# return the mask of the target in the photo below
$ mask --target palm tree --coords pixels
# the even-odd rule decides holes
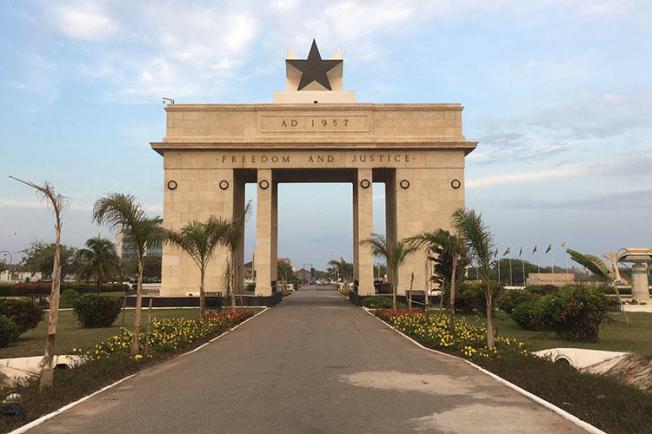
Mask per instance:
[[[249,202],[242,213],[235,216],[229,221],[222,219],[215,220],[226,227],[222,240],[222,244],[228,249],[227,266],[225,274],[226,291],[230,294],[231,305],[231,309],[235,310],[236,305],[235,296],[236,289],[241,294],[240,288],[241,282],[238,281],[240,274],[237,269],[236,259],[237,251],[240,247],[243,240],[246,220],[251,208],[251,202]]]
[[[75,261],[79,266],[78,274],[82,277],[87,279],[92,277],[95,283],[97,292],[101,292],[102,283],[109,281],[112,277],[120,271],[120,259],[117,255],[114,243],[98,235],[98,236],[87,240],[85,244],[87,248],[79,249],[76,253]]]
[[[370,248],[374,256],[378,257],[382,257],[386,259],[387,267],[391,273],[392,287],[392,301],[393,309],[397,309],[397,299],[398,273],[400,266],[404,263],[406,258],[412,253],[417,250],[417,246],[412,246],[405,240],[398,241],[394,243],[389,243],[383,235],[373,234],[370,238],[365,239],[360,242],[361,245],[366,246]]]
[[[123,231],[124,235],[130,237],[136,250],[137,264],[136,307],[134,322],[134,330],[131,351],[132,356],[138,355],[141,323],[142,289],[144,258],[147,249],[160,245],[162,237],[161,221],[160,217],[148,218],[143,209],[134,196],[118,193],[113,193],[96,200],[92,213],[92,217],[95,222],[106,225],[117,231]]]
[[[349,278],[348,272],[350,269],[351,264],[346,261],[342,256],[340,259],[332,259],[328,262],[328,266],[336,269],[340,277],[345,281]]]
[[[186,252],[192,259],[198,267],[200,271],[200,319],[204,319],[206,314],[205,297],[205,275],[208,264],[212,257],[216,248],[221,244],[228,228],[227,224],[217,218],[211,217],[205,223],[197,221],[193,221],[188,223],[178,231],[167,229],[163,229],[163,241],[168,244],[177,246]]]
[[[62,227],[61,212],[65,204],[65,197],[57,193],[55,189],[50,183],[46,182],[42,185],[38,185],[30,181],[25,181],[11,176],[9,177],[28,186],[38,191],[52,208],[55,218],[55,232],[54,255],[49,309],[48,326],[48,332],[44,357],[42,362],[43,368],[39,382],[39,389],[42,393],[45,390],[51,390],[53,386],[53,361],[57,328],[60,289],[61,275],[61,235]]]
[[[492,254],[493,250],[492,234],[482,220],[481,215],[472,210],[459,209],[453,213],[452,219],[454,227],[465,241],[471,257],[475,259],[477,263],[479,277],[482,282],[486,300],[487,310],[487,334],[486,339],[488,348],[493,349],[495,346],[493,308],[493,289],[494,283],[490,278]]]
[[[621,301],[620,293],[617,287],[614,283],[615,277],[609,269],[609,268],[599,257],[588,254],[584,254],[569,248],[565,249],[573,261],[586,268],[597,276],[600,280],[604,281],[607,285],[615,290],[618,304],[620,309],[622,312],[626,323],[629,324],[629,320]]]
[[[452,315],[454,311],[457,285],[463,277],[466,260],[466,246],[464,241],[460,236],[443,229],[439,229],[433,232],[424,232],[407,239],[408,243],[419,248],[424,248],[429,252],[434,254],[433,259],[435,263],[435,275],[432,279],[442,284],[442,288],[446,286],[446,279],[448,279],[450,292],[449,308]]]

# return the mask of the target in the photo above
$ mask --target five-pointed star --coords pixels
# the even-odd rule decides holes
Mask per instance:
[[[313,81],[317,82],[327,89],[332,90],[327,74],[328,70],[329,71],[342,62],[342,60],[323,60],[320,54],[315,40],[313,39],[309,54],[307,59],[286,59],[286,62],[298,69],[302,74],[300,82],[297,90],[301,90]]]

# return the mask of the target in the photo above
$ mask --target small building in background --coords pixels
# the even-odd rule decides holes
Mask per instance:
[[[550,285],[563,286],[569,284],[573,284],[576,282],[574,273],[529,273],[526,280],[526,286],[537,285]]]
[[[122,230],[116,232],[116,255],[122,260],[131,260],[136,259],[136,250],[131,235],[130,235]],[[162,256],[162,246],[157,246],[159,247],[147,248],[145,252],[145,256],[160,257]]]
[[[304,268],[302,268],[294,272],[296,277],[301,283],[306,284],[310,282],[311,278],[311,271]]]

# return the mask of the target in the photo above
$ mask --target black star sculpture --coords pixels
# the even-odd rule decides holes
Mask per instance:
[[[328,70],[329,71],[342,62],[342,60],[326,60],[322,59],[315,40],[313,39],[309,54],[307,59],[286,59],[287,63],[293,66],[303,73],[298,87],[298,91],[302,89],[312,82],[315,81],[327,89],[332,90],[327,74]]]

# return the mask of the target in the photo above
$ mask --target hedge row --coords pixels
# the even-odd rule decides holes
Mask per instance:
[[[0,284],[0,297],[14,296],[49,295],[51,290],[51,283],[43,282],[37,283]],[[96,292],[96,287],[91,283],[75,283],[63,282],[61,286],[61,291],[68,289],[73,289],[79,293],[89,293]],[[129,285],[121,283],[111,283],[109,284],[103,284],[101,290],[103,292],[129,291]]]

